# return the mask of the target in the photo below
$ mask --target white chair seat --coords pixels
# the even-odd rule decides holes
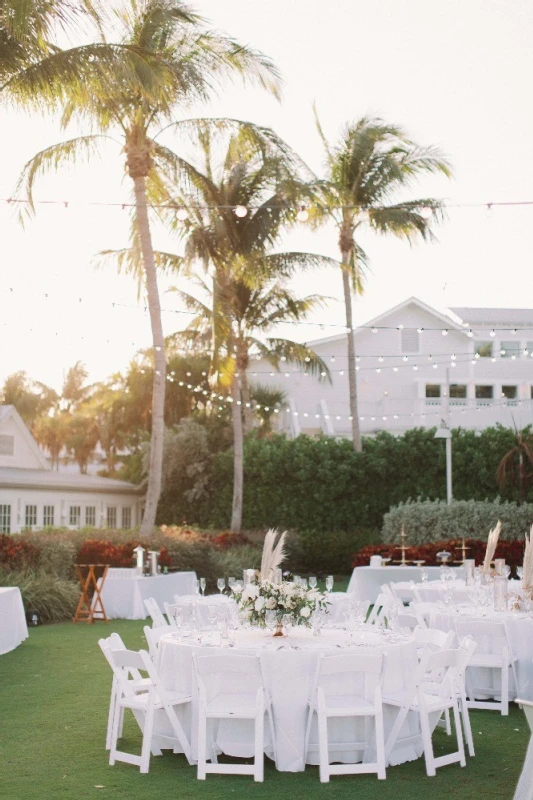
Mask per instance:
[[[247,717],[254,718],[256,713],[257,701],[256,693],[252,692],[250,693],[222,693],[213,697],[206,706],[206,712],[209,717],[212,714],[218,716],[224,714],[234,717]]]
[[[509,666],[518,659],[515,657],[510,655],[503,662],[501,654],[495,654],[481,653],[479,654],[474,654],[471,659],[468,665],[470,667],[476,667],[499,668],[504,665]]]
[[[359,715],[366,715],[373,711],[374,705],[363,698],[352,695],[325,695],[325,708],[328,716],[336,716],[341,717]]]

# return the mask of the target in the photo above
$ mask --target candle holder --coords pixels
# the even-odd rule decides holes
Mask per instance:
[[[410,563],[405,557],[406,551],[413,549],[405,545],[406,536],[403,524],[402,526],[401,535],[400,533],[401,544],[394,547],[395,550],[400,550],[401,554],[401,559],[393,560],[392,563],[398,564],[401,566],[406,566]]]
[[[466,546],[466,541],[464,537],[462,539],[462,543],[461,547],[454,547],[454,550],[459,550],[463,558],[459,559],[455,558],[453,563],[462,564],[464,565],[467,559],[466,554],[472,549]]]
[[[494,607],[495,611],[507,611],[507,588],[508,584],[506,576],[496,574],[493,580],[494,594]]]

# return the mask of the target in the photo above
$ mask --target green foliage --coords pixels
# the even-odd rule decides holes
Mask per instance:
[[[409,544],[420,544],[448,539],[464,537],[486,540],[490,529],[494,528],[499,518],[502,523],[500,538],[508,540],[523,539],[524,535],[530,528],[533,523],[533,503],[518,504],[497,499],[493,501],[454,501],[449,505],[444,501],[407,501],[392,508],[384,517],[381,537],[384,542],[397,542],[403,525]]]
[[[73,617],[80,594],[79,588],[76,583],[56,578],[53,574],[40,570],[11,571],[3,566],[0,569],[0,586],[19,586],[26,612],[36,609],[43,622],[55,622],[65,620]]]

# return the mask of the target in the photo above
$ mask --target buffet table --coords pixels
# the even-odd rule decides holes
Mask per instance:
[[[5,588],[0,588],[0,654],[4,654],[13,650],[20,645],[22,641],[28,638],[28,633],[23,603],[19,587],[7,587]]]
[[[196,588],[196,572],[178,572],[153,576],[139,576],[136,569],[120,568],[109,568],[101,593],[102,600],[108,619],[144,619],[148,616],[143,601],[152,596],[162,608],[164,602],[174,603],[174,595],[190,595],[194,593]]]
[[[167,689],[192,695],[192,708],[183,709],[182,723],[191,741],[193,759],[197,757],[197,688],[193,673],[193,652],[201,656],[221,652],[228,654],[245,654],[256,653],[260,655],[264,677],[272,699],[276,750],[276,766],[279,771],[297,772],[305,770],[305,734],[308,710],[308,699],[315,674],[319,655],[349,652],[350,638],[344,631],[322,629],[321,637],[313,637],[309,630],[293,629],[289,639],[279,640],[263,630],[237,630],[234,648],[222,650],[216,635],[209,637],[182,639],[174,633],[161,637],[159,651],[159,671]],[[383,693],[400,693],[410,689],[417,669],[417,652],[412,637],[369,631],[358,634],[358,645],[352,652],[385,652],[383,683]],[[253,757],[253,738],[248,720],[219,721],[216,733],[216,744],[223,753],[237,757]],[[340,718],[329,721],[333,741],[347,741],[346,751],[335,750],[335,761],[363,761],[363,751],[355,751],[347,744],[354,741],[354,720]],[[393,765],[416,759],[422,754],[421,741],[417,738],[407,744],[395,745],[389,764]],[[385,739],[392,727],[399,709],[384,705]],[[372,727],[360,719],[356,739],[363,741],[372,734]],[[417,717],[409,715],[405,724],[414,737],[419,729]],[[272,758],[273,750],[267,725],[265,731],[265,753]],[[318,764],[318,751],[312,749],[306,763]],[[315,720],[309,741],[316,746],[318,740]],[[288,643],[299,648],[289,650]]]
[[[358,600],[367,600],[374,603],[381,591],[380,587],[385,583],[407,581],[421,582],[422,568],[414,566],[393,566],[374,567],[366,566],[354,568],[348,587],[347,592],[353,594]],[[426,567],[429,581],[441,580],[440,567]],[[455,567],[457,578],[464,578],[464,569],[460,567]]]

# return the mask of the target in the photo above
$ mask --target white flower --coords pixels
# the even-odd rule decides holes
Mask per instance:
[[[266,608],[271,610],[276,608],[277,604],[277,601],[275,597],[270,597],[266,602]]]
[[[264,608],[265,604],[265,598],[262,596],[260,596],[256,599],[254,609],[255,607],[255,611],[260,612]]]
[[[303,618],[308,618],[310,617],[311,611],[309,607],[305,606],[300,609],[300,616],[305,617]]]
[[[259,587],[254,583],[249,583],[246,588],[246,592],[249,599],[257,598],[259,595]]]

